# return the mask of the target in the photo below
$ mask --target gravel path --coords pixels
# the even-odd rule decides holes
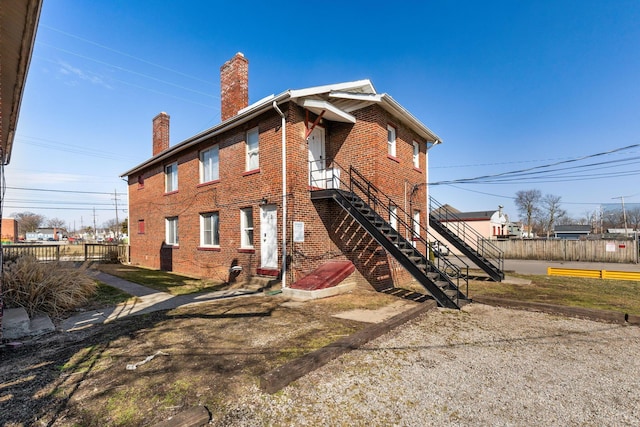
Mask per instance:
[[[490,426],[554,425],[559,426],[640,426],[640,328],[559,317],[551,315],[472,304],[461,311],[442,310],[428,313],[307,375],[275,395],[263,394],[257,387],[247,391],[245,400],[238,403],[236,409],[220,419],[213,418],[216,425],[374,426],[383,425],[412,426],[437,425]]]

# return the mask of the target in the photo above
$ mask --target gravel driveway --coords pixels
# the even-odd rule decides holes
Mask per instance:
[[[498,308],[475,303],[459,311],[444,310],[432,311],[309,374],[274,395],[264,394],[256,387],[247,391],[235,410],[219,420],[214,413],[214,425],[285,425],[376,426],[383,425],[412,426],[435,425],[492,426],[500,425],[589,426],[640,425],[640,328],[567,318],[540,313]]]

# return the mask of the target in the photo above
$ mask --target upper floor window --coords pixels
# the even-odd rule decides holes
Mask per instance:
[[[255,170],[259,168],[259,132],[258,128],[254,128],[247,132],[246,141],[246,170],[248,171]]]
[[[413,165],[415,168],[419,168],[419,144],[417,141],[413,141]]]
[[[241,209],[241,248],[253,248],[254,244],[253,212],[253,208],[249,207],[247,208]]]
[[[388,134],[388,139],[387,141],[388,145],[388,155],[395,157],[396,157],[396,128],[388,124],[387,128]]]
[[[138,221],[138,234],[144,234],[145,232],[145,220],[143,219],[139,220]]]
[[[170,217],[165,219],[166,230],[165,243],[169,245],[178,245],[179,242],[178,237],[178,217]]]
[[[177,162],[165,166],[165,192],[172,192],[178,190],[178,175]]]
[[[201,236],[201,246],[219,246],[219,212],[215,212],[211,213],[200,214]]]
[[[200,182],[203,183],[214,181],[219,179],[219,146],[218,145],[203,151],[200,154]]]

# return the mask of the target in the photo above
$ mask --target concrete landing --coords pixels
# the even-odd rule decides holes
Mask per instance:
[[[347,292],[355,288],[356,284],[352,277],[355,267],[350,261],[329,261],[318,268],[308,275],[282,290],[283,296],[299,300],[306,300],[324,298]]]
[[[31,320],[24,308],[12,308],[3,310],[2,329],[2,339],[12,340],[41,335],[56,330],[50,318],[45,315],[34,316]]]

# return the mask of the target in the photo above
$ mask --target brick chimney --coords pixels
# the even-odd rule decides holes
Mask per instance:
[[[169,148],[169,122],[170,118],[168,114],[164,112],[160,112],[153,120],[153,156],[154,156],[166,149]]]
[[[248,106],[248,61],[242,53],[238,52],[233,58],[223,64],[220,70],[221,94],[221,120],[224,121],[236,115],[238,111]]]

